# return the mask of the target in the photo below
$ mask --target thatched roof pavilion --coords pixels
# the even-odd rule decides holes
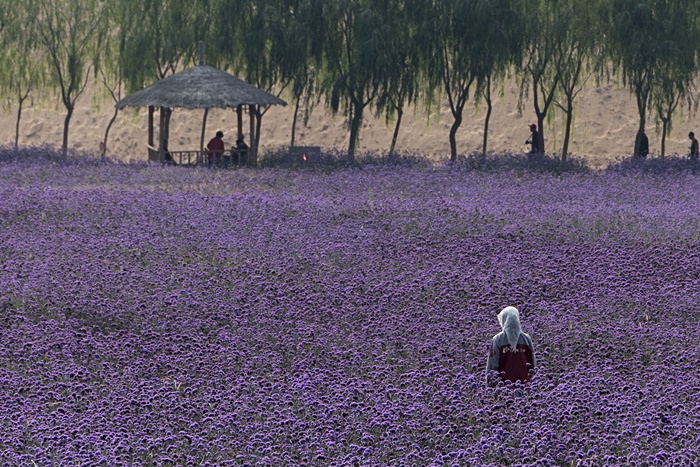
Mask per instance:
[[[226,72],[200,64],[165,78],[124,98],[115,105],[119,110],[129,107],[149,107],[149,129],[148,144],[153,153],[154,139],[153,116],[155,108],[160,108],[160,134],[157,155],[157,159],[162,162],[167,148],[170,114],[173,108],[198,109],[205,109],[199,158],[203,147],[203,142],[208,110],[212,108],[235,108],[238,115],[238,135],[243,136],[243,126],[242,119],[244,106],[247,106],[250,116],[250,132],[249,136],[251,159],[254,163],[257,154],[255,121],[260,118],[259,106],[281,105],[286,106],[286,102],[278,97],[257,88]],[[150,155],[151,160],[156,158]]]

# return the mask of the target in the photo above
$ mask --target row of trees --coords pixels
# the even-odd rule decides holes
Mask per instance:
[[[508,79],[520,83],[521,108],[531,107],[537,117],[541,151],[546,149],[545,125],[556,105],[566,116],[562,147],[549,150],[568,156],[577,95],[589,83],[618,76],[636,99],[639,115],[639,130],[633,152],[638,153],[640,136],[652,115],[662,127],[662,155],[674,113],[683,106],[692,111],[696,103],[695,75],[700,65],[700,2],[694,0],[382,0],[99,0],[0,0],[0,92],[6,107],[17,107],[17,142],[22,109],[29,97],[58,97],[66,110],[62,150],[67,150],[70,121],[76,103],[90,79],[95,79],[113,100],[196,63],[199,40],[205,42],[207,64],[234,72],[255,86],[291,100],[294,110],[291,145],[299,117],[305,118],[322,99],[333,113],[345,117],[350,133],[348,152],[354,154],[364,117],[369,111],[395,125],[389,151],[396,147],[404,110],[418,105],[429,109],[446,98],[453,118],[449,134],[452,161],[458,156],[457,137],[467,105],[486,105],[482,152],[488,151],[488,128],[494,96]]]

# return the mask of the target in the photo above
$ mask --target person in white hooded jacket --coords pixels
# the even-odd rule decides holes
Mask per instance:
[[[521,331],[519,312],[516,307],[508,306],[498,314],[499,323],[503,331],[494,336],[487,362],[487,384],[495,385],[494,372],[498,372],[503,381],[517,382],[515,381],[529,382],[536,366],[534,348],[531,337]]]

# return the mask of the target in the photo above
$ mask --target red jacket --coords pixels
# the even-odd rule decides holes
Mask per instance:
[[[487,363],[487,381],[494,383],[489,378],[493,371],[498,371],[501,375],[502,380],[514,382],[518,381],[525,382],[529,382],[531,378],[531,373],[535,368],[536,363],[533,344],[529,335],[521,332],[515,352],[511,351],[511,347],[504,331],[494,336],[492,343]]]
[[[209,151],[209,158],[211,161],[213,157],[218,160],[222,158],[225,147],[224,142],[221,138],[215,137],[208,142],[207,147]]]

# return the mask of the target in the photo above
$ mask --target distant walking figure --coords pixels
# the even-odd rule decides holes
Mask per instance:
[[[487,384],[493,387],[497,383],[494,372],[498,372],[503,381],[517,382],[515,381],[529,382],[536,365],[533,343],[529,335],[521,331],[519,312],[516,307],[508,306],[498,314],[498,319],[503,331],[494,336],[487,362]]]
[[[531,132],[531,136],[524,144],[530,144],[531,146],[529,154],[540,154],[539,141],[539,137],[536,123],[529,124],[529,127]]]
[[[225,147],[223,139],[222,139],[224,135],[222,131],[217,131],[215,137],[211,139],[207,145],[207,151],[208,161],[209,165],[216,164],[220,164],[222,160],[223,154]]]
[[[700,154],[700,149],[698,141],[695,137],[694,132],[691,131],[688,135],[689,139],[691,140],[691,144],[689,148],[689,159],[693,161],[697,161]]]
[[[649,141],[647,136],[643,130],[641,133],[640,139],[639,150],[639,156],[645,158],[649,153]]]

